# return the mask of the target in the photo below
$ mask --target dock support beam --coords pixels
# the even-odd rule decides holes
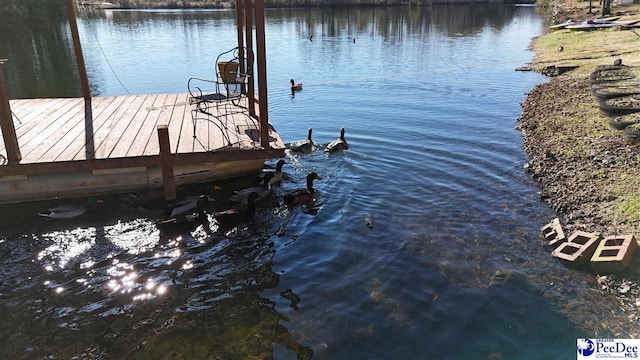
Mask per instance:
[[[244,74],[248,74],[246,67],[247,62],[245,58],[244,38],[243,23],[244,19],[243,17],[244,11],[244,7],[243,0],[236,0],[236,20],[237,36],[238,50],[238,54],[240,61],[240,73]],[[247,88],[244,83],[241,86],[241,93],[247,94]]]
[[[75,53],[82,90],[85,103],[85,138],[87,159],[92,159],[95,155],[93,137],[92,108],[90,90],[80,41],[74,9],[73,0],[67,0],[66,3],[67,12]]]
[[[258,88],[259,122],[259,129],[261,146],[265,149],[269,149],[269,126],[268,113],[267,90],[266,48],[265,25],[265,9],[264,0],[255,0],[254,5],[255,10],[256,42],[257,52]]]
[[[244,27],[245,37],[245,45],[248,50],[246,55],[247,59],[247,62],[248,86],[247,92],[249,113],[251,117],[256,117],[255,106],[255,93],[254,62],[255,52],[253,51],[254,47],[253,40],[253,7],[252,0],[244,0],[244,6],[242,7],[245,17]]]
[[[9,101],[8,91],[3,73],[2,66],[7,60],[0,60],[0,128],[4,140],[7,156],[8,164],[17,163],[22,159],[18,142]]]
[[[165,198],[166,201],[172,201],[176,200],[176,188],[173,169],[173,159],[171,153],[170,143],[168,131],[168,125],[158,125],[157,130],[159,145],[160,157],[163,181],[163,185]]]

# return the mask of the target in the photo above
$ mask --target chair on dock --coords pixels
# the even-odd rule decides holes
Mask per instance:
[[[220,54],[216,59],[216,76],[215,80],[192,77],[188,81],[189,103],[195,106],[192,112],[192,116],[194,131],[194,139],[196,135],[197,121],[206,121],[211,122],[219,128],[228,146],[232,145],[228,130],[229,123],[233,114],[243,114],[249,116],[245,100],[247,84],[251,79],[251,74],[247,73],[250,68],[247,59],[254,59],[251,50],[244,47],[237,47]]]

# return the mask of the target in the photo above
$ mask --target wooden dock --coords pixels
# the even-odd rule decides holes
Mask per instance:
[[[92,122],[86,125],[84,98],[62,98],[11,100],[10,104],[14,117],[14,125],[22,157],[20,163],[0,165],[0,202],[93,194],[162,185],[157,129],[158,125],[167,125],[171,152],[174,158],[176,183],[226,178],[257,172],[262,168],[265,159],[284,156],[284,144],[273,127],[269,125],[269,147],[264,149],[260,143],[258,120],[249,115],[246,98],[236,105],[230,102],[207,104],[207,114],[197,110],[195,105],[189,104],[189,94],[148,94],[110,97],[92,97],[91,102]],[[3,140],[0,144],[0,154],[7,156]]]
[[[65,98],[10,100],[3,72],[7,59],[0,60],[0,203],[101,194],[163,186],[166,200],[175,200],[177,184],[233,177],[260,171],[266,158],[284,157],[284,144],[269,122],[267,92],[264,0],[235,0],[237,46],[219,55],[216,61],[220,70],[213,76],[216,80],[191,79],[217,85],[215,91],[202,94],[199,87],[188,87],[199,94],[153,94],[109,97],[91,97],[72,0],[65,0],[83,96],[79,98]],[[237,64],[234,69],[227,71],[228,63]]]

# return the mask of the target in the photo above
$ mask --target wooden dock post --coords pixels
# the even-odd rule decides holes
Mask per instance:
[[[7,60],[5,59],[0,59],[0,129],[2,132],[3,137],[7,154],[7,159],[10,164],[19,162],[22,158],[20,151],[14,124],[13,119],[12,112],[10,107],[8,91],[3,73],[2,66]]]
[[[255,0],[254,4],[255,12],[256,41],[257,53],[258,86],[259,124],[260,143],[263,148],[269,149],[269,126],[268,113],[267,90],[266,50],[265,39],[265,9],[264,0]]]
[[[173,170],[173,161],[171,153],[170,141],[169,140],[168,125],[158,125],[157,130],[159,145],[160,159],[162,172],[164,193],[166,201],[172,201],[176,199],[176,188]]]
[[[90,90],[81,46],[78,32],[77,23],[75,16],[74,7],[72,0],[67,0],[66,5],[68,18],[72,37],[75,55],[77,63],[85,105],[85,131],[86,155],[89,159],[94,158],[95,148],[93,141],[93,127],[92,110]]]
[[[247,93],[248,107],[250,116],[255,117],[256,114],[255,109],[255,98],[254,67],[253,62],[254,64],[255,53],[253,49],[253,9],[252,0],[244,0],[244,7],[235,11],[244,11],[245,19],[244,25],[245,29],[245,45],[248,51],[246,55],[247,63],[247,67],[246,72],[248,76]]]
[[[243,26],[244,16],[243,18],[244,10],[244,5],[242,0],[236,0],[236,26],[237,34],[238,52],[240,67],[240,74],[248,74],[246,67],[244,43],[244,35]],[[247,89],[246,84],[241,84],[241,93],[246,94]]]

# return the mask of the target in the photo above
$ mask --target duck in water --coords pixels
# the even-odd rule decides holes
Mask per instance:
[[[308,136],[306,139],[295,142],[290,144],[289,147],[290,150],[296,152],[310,152],[313,148],[312,134],[312,130],[310,127],[308,130]]]
[[[349,145],[345,138],[344,134],[346,130],[342,127],[340,131],[340,135],[338,139],[335,140],[328,144],[325,151],[332,152],[341,150],[345,150],[349,148]]]
[[[178,203],[182,204],[174,208],[171,213],[169,218],[160,221],[156,223],[156,227],[162,232],[167,233],[172,233],[186,231],[196,227],[198,225],[203,225],[207,230],[209,223],[205,210],[209,203],[209,198],[202,194],[195,202],[191,201]]]
[[[220,228],[229,228],[236,225],[253,220],[256,211],[255,206],[255,202],[259,196],[257,192],[253,192],[248,195],[247,200],[247,207],[243,209],[234,208],[218,212],[214,212],[214,217],[218,223]]]
[[[273,175],[272,179],[270,181],[270,185],[273,186],[277,185],[282,179],[283,177],[282,167],[285,163],[285,161],[281,159],[277,162],[275,171],[273,172],[268,172],[268,173],[272,173]],[[267,173],[264,173],[258,176],[259,180],[259,184],[264,184],[264,177],[265,177]]]
[[[305,204],[312,202],[314,200],[316,192],[313,186],[313,181],[322,179],[317,173],[313,172],[308,174],[306,178],[306,188],[296,190],[288,194],[284,195],[284,201],[285,205],[289,206],[293,206]]]
[[[274,176],[274,173],[269,172],[264,175],[263,182],[262,186],[246,188],[238,191],[230,197],[230,201],[239,203],[244,204],[248,204],[248,198],[250,194],[255,193],[259,196],[254,200],[259,200],[266,197],[270,193],[271,189],[271,180]]]
[[[302,90],[303,86],[303,84],[301,83],[296,84],[293,78],[292,80],[291,78],[290,82],[291,86],[291,90],[292,94],[298,91]]]

